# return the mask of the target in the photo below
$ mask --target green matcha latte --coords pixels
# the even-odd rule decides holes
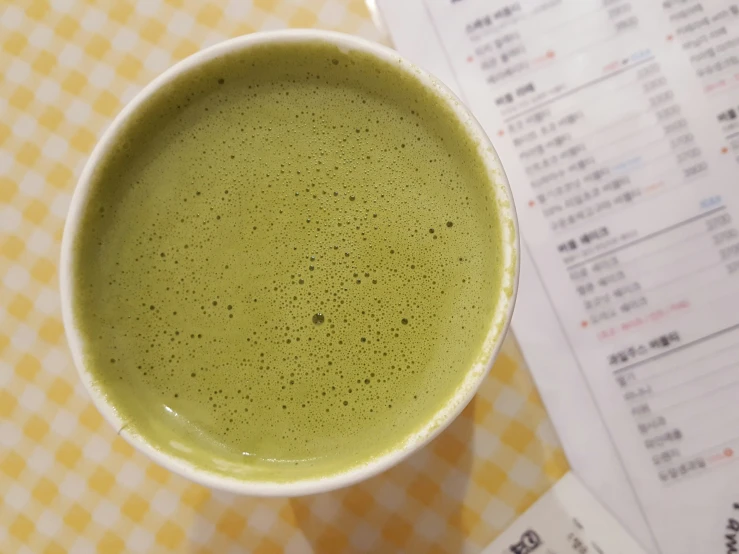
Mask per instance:
[[[74,245],[74,320],[82,337],[84,364],[127,430],[157,447],[208,470],[268,481],[291,481],[332,475],[363,464],[397,447],[429,422],[455,392],[481,353],[501,295],[503,233],[489,174],[474,141],[447,104],[406,71],[369,55],[318,42],[263,46],[224,56],[181,76],[153,96],[125,126],[113,150],[97,168]]]

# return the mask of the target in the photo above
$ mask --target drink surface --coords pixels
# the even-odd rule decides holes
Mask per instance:
[[[396,447],[425,425],[454,393],[479,355],[492,321],[501,288],[502,235],[489,175],[472,138],[445,103],[397,67],[363,54],[317,43],[261,47],[213,61],[167,86],[125,128],[116,148],[97,170],[75,249],[75,318],[83,338],[85,364],[130,431],[201,466],[233,474],[240,471],[278,481],[325,476],[357,466]]]

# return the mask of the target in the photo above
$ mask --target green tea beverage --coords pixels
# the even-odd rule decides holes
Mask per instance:
[[[75,247],[74,314],[83,336],[85,364],[131,433],[202,468],[217,465],[220,471],[280,482],[332,475],[360,465],[403,444],[448,401],[480,354],[500,297],[502,234],[489,176],[475,144],[446,103],[395,66],[364,54],[318,43],[273,45],[227,56],[181,77],[154,96],[124,130],[116,149],[99,165]]]

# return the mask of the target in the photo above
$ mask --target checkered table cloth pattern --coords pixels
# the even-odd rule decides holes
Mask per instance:
[[[132,449],[101,418],[79,383],[66,346],[60,317],[57,268],[63,223],[77,178],[98,137],[123,105],[153,77],[184,56],[224,39],[254,31],[290,27],[322,27],[382,40],[361,0],[238,0],[210,2],[195,0],[57,0],[0,1],[0,492],[0,553],[171,552],[261,553],[348,552],[478,552],[568,469],[566,461],[514,342],[509,338],[494,369],[476,398],[452,426],[420,453],[371,481],[337,492],[296,499],[256,499],[211,491],[166,471]]]

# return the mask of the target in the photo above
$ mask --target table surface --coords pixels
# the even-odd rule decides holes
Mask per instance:
[[[148,81],[179,59],[223,39],[260,30],[294,27],[330,28],[383,41],[361,0],[248,0],[214,1],[183,0],[7,1],[0,9],[0,491],[0,551],[45,554],[69,552],[372,552],[478,552],[568,469],[567,462],[515,343],[509,336],[490,376],[462,415],[430,445],[400,465],[364,483],[340,491],[295,499],[257,499],[212,491],[162,469],[131,448],[102,420],[79,382],[66,345],[60,316],[57,269],[63,223],[78,174],[96,141],[113,117]]]

